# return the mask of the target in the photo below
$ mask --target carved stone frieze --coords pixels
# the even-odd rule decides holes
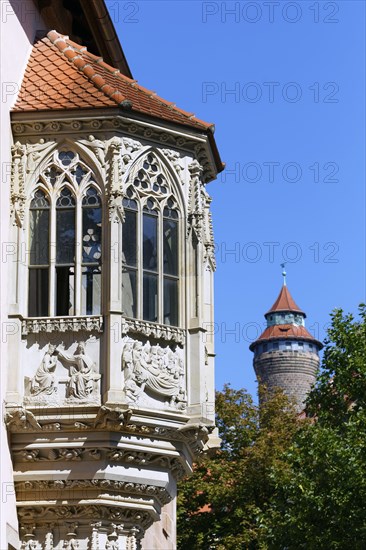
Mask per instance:
[[[164,487],[142,483],[135,483],[127,481],[122,481],[107,479],[80,479],[76,480],[44,480],[15,482],[15,490],[19,493],[26,493],[30,491],[35,492],[41,492],[44,496],[44,491],[49,491],[54,492],[61,497],[65,495],[65,491],[82,491],[85,497],[88,490],[98,490],[121,494],[148,495],[155,497],[163,505],[171,501],[171,497]],[[26,500],[22,495],[21,500]]]
[[[89,332],[96,332],[100,333],[103,332],[103,316],[89,316],[87,317],[43,318],[23,318],[21,322],[22,324],[22,336],[27,336],[28,334],[32,334],[60,332],[62,333],[70,331],[71,332],[78,332],[82,331]]]
[[[65,520],[63,516],[65,509],[57,511],[51,521],[43,521],[43,517],[37,517],[37,520],[32,522],[24,521],[20,522],[20,537],[21,541],[20,550],[62,550],[103,550],[119,550],[123,548],[127,550],[141,550],[140,541],[144,532],[143,521],[147,526],[149,521],[145,513],[139,517],[135,514],[131,513],[123,515],[130,521],[122,522],[118,519],[103,519],[99,521],[93,521],[86,517],[78,517],[78,522],[69,517]],[[20,511],[23,517],[28,515],[25,508]],[[51,519],[52,508],[48,507],[47,512]],[[35,506],[30,512],[37,511]],[[37,515],[41,515],[40,509]],[[109,515],[105,511],[104,516]],[[73,507],[73,512],[77,509]],[[42,511],[47,509],[42,507]],[[106,543],[101,543],[102,539]]]
[[[22,523],[33,520],[34,524],[40,524],[40,521],[45,522],[61,520],[71,520],[75,521],[81,519],[118,521],[125,525],[128,524],[143,527],[141,528],[146,529],[152,524],[153,519],[148,512],[134,509],[128,509],[117,506],[91,505],[55,505],[53,506],[22,506],[18,507],[18,515]]]
[[[159,467],[169,469],[181,478],[186,472],[179,458],[152,452],[136,451],[119,448],[109,448],[87,449],[78,447],[77,448],[29,449],[13,452],[14,459],[17,463],[32,462],[65,462],[85,460],[107,460],[111,462],[142,466],[148,466],[155,465]]]
[[[135,334],[168,342],[172,342],[183,345],[185,344],[186,331],[180,328],[141,320],[126,318],[122,318],[122,336],[129,334]]]
[[[202,143],[202,137],[187,135],[185,136],[179,133],[173,131],[167,132],[159,128],[148,127],[142,122],[136,121],[132,121],[124,117],[118,116],[116,117],[105,117],[97,119],[68,119],[37,121],[13,121],[12,126],[14,135],[18,137],[39,135],[40,133],[45,136],[63,135],[78,134],[89,135],[96,138],[90,142],[98,140],[97,134],[100,133],[104,134],[109,133],[124,132],[138,139],[146,139],[172,147],[188,149],[196,155],[203,167],[203,179],[205,183],[215,178],[215,170],[211,164],[211,159],[208,142]]]
[[[181,350],[176,345],[174,350],[168,346],[162,347],[158,344],[152,346],[149,340],[144,343],[127,337],[124,342],[122,357],[122,367],[124,375],[124,391],[128,402],[138,406],[143,400],[144,392],[164,401],[165,405],[179,411],[185,411],[187,404],[185,385],[185,370]]]

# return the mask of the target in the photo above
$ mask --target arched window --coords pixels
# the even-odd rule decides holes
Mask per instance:
[[[123,288],[123,311],[126,316],[175,326],[179,326],[179,209],[176,200],[172,194],[172,188],[158,160],[150,153],[143,161],[141,165],[130,178],[131,182],[127,190],[124,202],[125,220],[123,226],[123,248],[122,252],[123,266],[122,284]]]
[[[46,316],[91,315],[101,313],[102,209],[101,198],[91,170],[80,160],[78,155],[71,151],[54,152],[52,160],[39,178],[30,204],[29,219],[29,239],[30,245],[28,303],[28,316]]]

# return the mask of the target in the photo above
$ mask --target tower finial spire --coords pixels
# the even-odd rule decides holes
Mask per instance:
[[[281,264],[280,264],[283,270],[282,272],[283,280],[283,286],[286,286],[286,273],[285,268],[286,262],[285,262]]]

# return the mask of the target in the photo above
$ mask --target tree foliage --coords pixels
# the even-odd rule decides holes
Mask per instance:
[[[216,399],[217,422],[222,440],[221,450],[212,458],[205,457],[195,466],[194,475],[187,479],[181,484],[178,495],[178,529],[179,545],[180,549],[193,548],[197,550],[206,550],[210,549],[225,550],[244,548],[257,548],[261,526],[258,519],[263,513],[275,488],[272,472],[273,467],[280,472],[287,467],[281,456],[292,440],[293,434],[298,428],[295,412],[284,395],[279,392],[267,399],[260,411],[246,390],[235,390],[226,385],[222,392],[217,392]]]
[[[343,549],[366,549],[366,308],[361,304],[359,321],[351,315],[345,315],[342,310],[336,310],[332,315],[332,323],[328,333],[322,366],[315,389],[310,393],[307,403],[307,409],[314,419],[312,424],[304,425],[297,433],[292,444],[284,457],[290,468],[290,476],[285,481],[282,477],[278,490],[272,499],[263,522],[266,527],[267,543],[269,548]]]
[[[217,422],[222,440],[221,450],[212,457],[203,457],[195,467],[194,474],[180,484],[178,499],[178,540],[180,549],[192,548],[196,550],[279,549],[293,550],[366,549],[366,306],[361,305],[359,320],[338,310],[333,313],[320,374],[307,402],[307,410],[311,420],[299,420],[282,392],[267,397],[260,411],[245,390],[235,390],[227,386],[216,395]]]

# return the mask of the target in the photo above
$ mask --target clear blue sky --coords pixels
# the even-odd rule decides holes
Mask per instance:
[[[255,395],[256,387],[249,342],[256,338],[264,321],[263,314],[274,302],[282,284],[280,263],[287,260],[288,286],[295,300],[308,314],[307,328],[322,341],[330,313],[336,306],[352,312],[365,297],[365,1],[309,2],[284,2],[114,1],[107,3],[133,74],[140,83],[181,107],[216,125],[216,139],[228,172],[207,186],[213,200],[214,227],[218,264],[215,279],[216,353],[216,385],[219,390],[226,381],[236,388],[245,387]]]

